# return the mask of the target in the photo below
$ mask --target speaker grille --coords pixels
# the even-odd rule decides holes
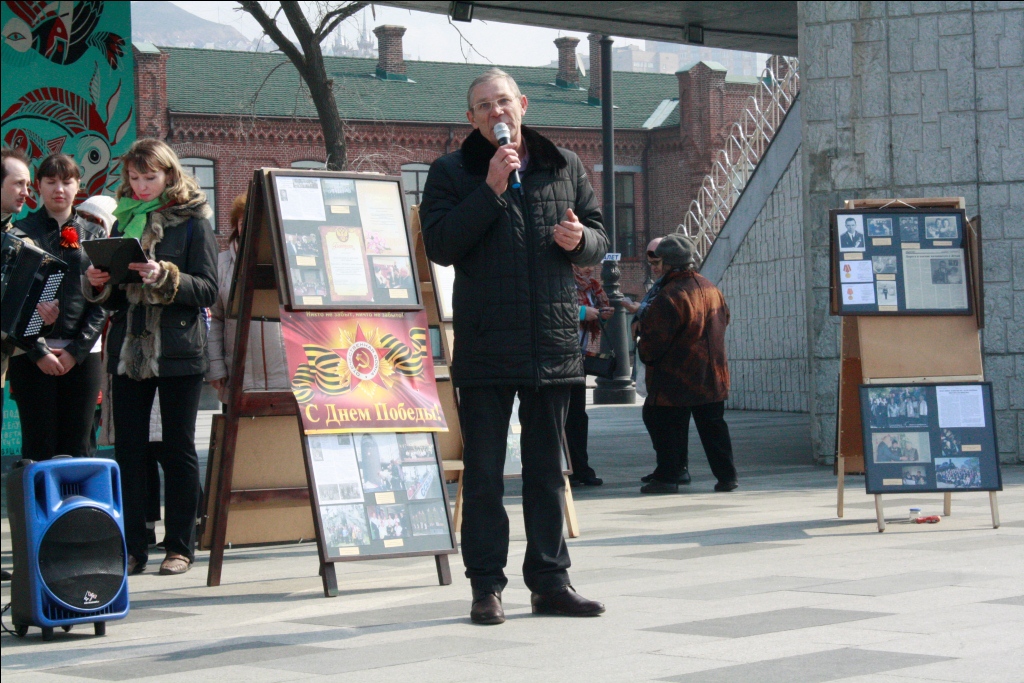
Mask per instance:
[[[123,582],[125,569],[124,545],[120,531],[114,520],[102,510],[91,507],[80,507],[66,513],[53,522],[42,538],[39,548],[39,569],[44,584],[53,595],[69,606],[90,611],[104,607],[115,598]]]

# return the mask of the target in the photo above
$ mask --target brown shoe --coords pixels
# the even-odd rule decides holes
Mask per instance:
[[[176,554],[168,554],[161,564],[159,571],[159,575],[177,575],[185,573],[190,569],[193,562],[186,557]]]
[[[470,614],[472,623],[484,625],[494,625],[504,623],[505,619],[501,599],[501,591],[486,591],[473,589],[473,601]]]
[[[596,616],[605,612],[605,606],[599,602],[588,600],[579,595],[571,585],[566,585],[554,592],[542,594],[532,592],[531,597],[532,612],[536,614],[572,616]]]

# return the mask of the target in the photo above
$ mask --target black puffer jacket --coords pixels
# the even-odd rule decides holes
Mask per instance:
[[[467,138],[460,150],[434,161],[429,172],[420,211],[427,257],[440,264],[456,266],[453,300],[455,343],[451,375],[456,386],[513,385],[541,386],[583,383],[584,379],[578,335],[579,311],[572,265],[584,266],[599,263],[609,247],[597,201],[580,159],[572,152],[559,148],[539,134],[523,126],[529,161],[522,178],[524,194],[510,188],[499,198],[485,182],[488,165],[497,149],[476,130]],[[585,228],[581,247],[571,254],[554,243],[553,227],[564,218],[566,210],[571,208]]]
[[[44,207],[16,222],[16,227],[37,245],[68,264],[68,271],[62,281],[57,294],[59,313],[54,325],[44,329],[46,338],[71,340],[64,350],[81,364],[88,356],[101,334],[106,318],[106,311],[101,307],[87,300],[83,293],[82,277],[90,264],[88,257],[82,247],[61,247],[61,230],[66,227],[75,227],[79,237],[79,243],[106,237],[102,227],[81,219],[75,212],[64,225],[58,225]],[[31,360],[38,361],[50,351],[41,340],[36,346],[26,352]]]

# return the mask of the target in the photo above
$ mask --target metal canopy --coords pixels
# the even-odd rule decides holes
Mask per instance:
[[[473,5],[473,19],[539,26],[575,31],[688,44],[700,44],[710,47],[797,56],[797,2],[638,2],[632,1],[562,2],[492,1],[459,3]],[[386,1],[377,4],[448,15],[456,2],[429,1]]]

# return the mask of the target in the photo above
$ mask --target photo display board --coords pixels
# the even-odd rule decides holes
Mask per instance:
[[[449,512],[447,494],[434,436],[428,433],[382,433],[306,434],[305,439],[326,561],[341,561],[372,556],[430,554],[455,551],[456,545]]]
[[[381,308],[418,308],[420,305],[400,177],[368,178],[364,175],[315,171],[272,171],[271,178],[276,215],[280,229],[281,262],[287,264],[287,291],[281,292],[294,310]]]
[[[963,209],[886,209],[847,209],[830,211],[832,313],[842,315],[898,314],[903,315],[968,315],[973,312],[970,285],[972,275],[970,262],[965,252],[966,238],[966,215]]]
[[[990,383],[960,383],[956,384],[918,384],[860,385],[866,487],[868,494],[907,492],[993,491],[1002,489]]]

